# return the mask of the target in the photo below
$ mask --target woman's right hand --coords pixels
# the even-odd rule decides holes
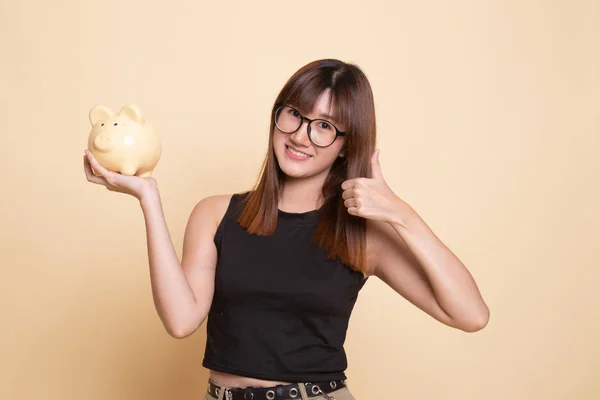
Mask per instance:
[[[84,158],[84,170],[88,181],[97,184],[105,186],[108,190],[132,195],[141,201],[144,197],[152,194],[152,192],[157,190],[157,183],[155,179],[151,177],[128,176],[115,172],[110,171],[100,165],[90,152],[86,148]],[[96,176],[92,171],[92,167],[97,173],[101,176]]]

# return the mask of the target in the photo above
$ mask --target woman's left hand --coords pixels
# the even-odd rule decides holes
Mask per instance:
[[[378,148],[371,157],[372,173],[372,178],[356,178],[347,180],[343,182],[341,187],[343,191],[342,196],[346,207],[349,214],[369,219],[389,222],[393,222],[398,218],[398,214],[410,209],[410,206],[402,200],[393,192],[384,179],[379,162],[379,155],[380,151]]]

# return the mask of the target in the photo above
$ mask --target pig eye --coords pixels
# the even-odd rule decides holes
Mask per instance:
[[[114,123],[114,126],[117,126],[118,124],[119,123]]]
[[[102,123],[101,126],[104,126],[104,123]]]

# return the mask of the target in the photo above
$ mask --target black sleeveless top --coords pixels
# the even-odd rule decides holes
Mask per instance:
[[[203,366],[209,369],[259,379],[295,382],[312,382],[326,380],[346,379],[347,358],[343,347],[350,316],[359,292],[366,281],[362,273],[352,270],[338,260],[326,260],[326,253],[311,242],[318,223],[318,210],[301,213],[278,212],[278,226],[273,236],[251,235],[236,222],[241,210],[240,200],[250,192],[233,195],[225,215],[218,227],[214,239],[218,252],[214,296],[207,322],[207,338]]]

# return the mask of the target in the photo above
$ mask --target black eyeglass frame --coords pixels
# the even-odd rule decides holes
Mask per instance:
[[[341,131],[331,122],[327,120],[319,118],[315,119],[311,119],[302,115],[297,109],[289,105],[283,104],[278,104],[273,115],[275,126],[282,132],[288,134],[292,134],[298,131],[302,126],[304,121],[308,121],[307,132],[310,140],[314,145],[319,147],[324,148],[331,146],[336,141],[338,136],[346,136],[347,133]],[[325,146],[317,144],[312,140],[311,133],[311,125],[313,121],[323,121],[334,127],[336,132],[336,136],[330,144]],[[277,117],[280,110],[286,107],[290,108],[298,114],[301,119],[301,123],[299,125],[295,130],[290,132],[282,130],[277,123]]]

